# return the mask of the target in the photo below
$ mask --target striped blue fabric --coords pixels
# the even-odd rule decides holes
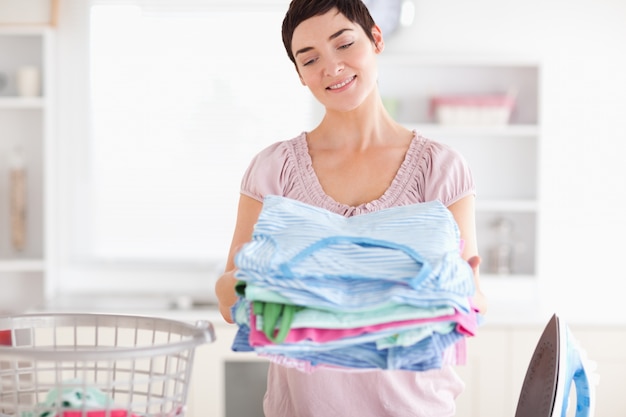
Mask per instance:
[[[335,316],[377,312],[388,312],[387,322],[394,322],[394,309],[439,310],[449,315],[451,309],[466,313],[471,311],[470,298],[474,292],[473,271],[460,254],[460,235],[457,224],[449,210],[438,201],[394,207],[351,217],[345,217],[315,206],[284,197],[271,195],[266,197],[251,239],[236,255],[237,277],[255,295],[268,297],[268,301],[305,307],[303,311],[327,311]],[[247,298],[244,294],[233,308],[233,316],[240,329],[232,346],[233,351],[256,351],[261,354],[305,362],[314,366],[318,364],[356,368],[425,370],[441,366],[444,350],[464,337],[452,322],[424,325],[402,330],[387,329],[378,333],[322,343],[307,341],[251,347],[248,341],[250,330],[250,303],[262,299]]]
[[[454,331],[443,334],[435,333],[410,346],[396,346],[382,349],[377,346],[376,342],[368,342],[349,344],[340,347],[334,346],[321,346],[315,349],[309,346],[300,347],[294,344],[285,346],[281,345],[253,349],[248,343],[249,327],[241,326],[232,345],[232,351],[243,352],[255,351],[260,354],[271,358],[274,355],[307,363],[313,366],[326,365],[357,369],[376,369],[423,371],[441,367],[444,349],[465,337],[459,333]]]
[[[262,287],[281,288],[280,293],[297,304],[306,305],[307,296],[316,303],[327,303],[329,308],[338,305],[346,309],[373,308],[394,301],[411,304],[429,303],[431,295],[437,303],[444,293],[462,310],[469,311],[467,299],[474,291],[471,267],[460,257],[460,237],[458,228],[449,210],[437,201],[390,208],[349,218],[291,199],[278,196],[267,196],[250,242],[236,255],[235,262],[238,268],[237,279],[244,281],[250,281]]]

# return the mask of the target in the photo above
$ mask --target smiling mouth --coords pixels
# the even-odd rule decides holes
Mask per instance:
[[[353,76],[337,84],[327,87],[328,90],[334,90],[339,89],[352,82],[356,77],[357,76]]]

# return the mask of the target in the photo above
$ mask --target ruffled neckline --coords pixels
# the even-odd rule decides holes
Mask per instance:
[[[349,216],[367,213],[394,206],[395,202],[402,196],[417,166],[427,141],[414,130],[413,137],[405,155],[404,159],[390,185],[381,196],[374,200],[356,206],[340,203],[325,193],[313,168],[312,161],[309,151],[306,132],[302,133],[292,141],[299,177],[302,181],[304,189],[313,204],[343,215]]]

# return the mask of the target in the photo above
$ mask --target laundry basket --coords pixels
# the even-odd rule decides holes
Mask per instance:
[[[192,371],[195,348],[203,344],[213,342],[215,337],[212,325],[206,321],[198,321],[195,325],[167,319],[129,315],[64,313],[60,314],[30,314],[0,318],[0,417],[129,417],[184,416],[189,383]]]

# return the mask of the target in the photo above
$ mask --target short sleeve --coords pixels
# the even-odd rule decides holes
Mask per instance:
[[[284,142],[277,142],[264,149],[253,158],[242,178],[240,192],[242,194],[262,202],[266,195],[283,195],[285,174],[288,148]]]
[[[469,166],[463,155],[451,147],[441,143],[430,141],[430,160],[424,173],[425,179],[424,186],[425,194],[425,201],[438,200],[446,206],[448,206],[469,195],[475,195],[476,191],[473,176]]]

